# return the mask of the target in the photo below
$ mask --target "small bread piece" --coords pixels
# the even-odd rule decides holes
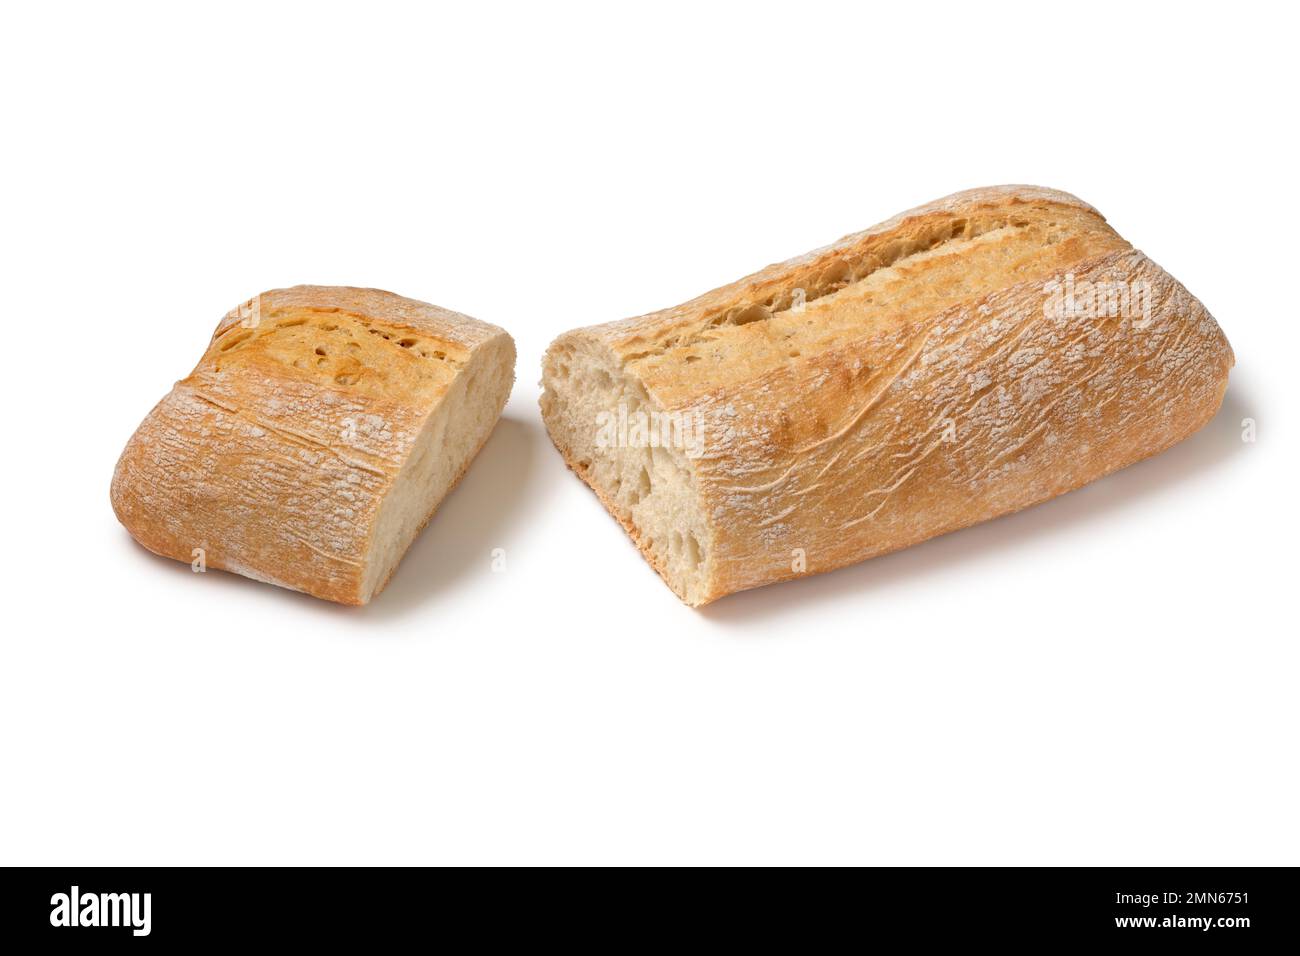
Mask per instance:
[[[544,357],[542,411],[550,436],[568,464],[593,490],[672,589],[694,607],[740,590],[851,564],[1053,498],[1167,448],[1204,426],[1221,404],[1234,354],[1214,319],[1177,281],[1119,236],[1091,206],[1066,193],[1030,186],[1003,186],[958,193],[664,311],[565,333]]]
[[[342,287],[299,286],[265,293],[224,316],[199,364],[151,412],[128,442],[112,478],[111,501],[119,520],[143,546],[160,555],[228,571],[344,604],[364,605],[384,587],[404,553],[484,443],[500,415],[513,383],[515,347],[506,331],[461,314],[379,290]]]

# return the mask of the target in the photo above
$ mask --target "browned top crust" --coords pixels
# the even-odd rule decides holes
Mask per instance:
[[[679,407],[716,388],[754,379],[789,364],[791,358],[809,359],[830,349],[852,349],[856,337],[873,335],[937,311],[989,288],[1052,275],[1087,257],[1129,248],[1093,207],[1067,193],[1035,186],[998,186],[965,191],[916,208],[815,251],[767,268],[671,308],[578,331],[604,340],[664,408]]]

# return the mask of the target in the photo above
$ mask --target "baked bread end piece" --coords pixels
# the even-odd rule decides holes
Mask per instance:
[[[112,477],[111,500],[119,520],[144,548],[202,569],[218,568],[343,604],[364,605],[383,589],[404,553],[485,442],[507,401],[514,377],[515,343],[504,330],[449,310],[379,290],[344,287],[300,286],[263,293],[224,316],[196,368],[163,398],[129,440]]]

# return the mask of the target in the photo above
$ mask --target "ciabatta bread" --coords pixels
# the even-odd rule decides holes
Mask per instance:
[[[403,554],[486,440],[502,410],[513,382],[515,344],[504,330],[445,309],[374,289],[301,286],[264,293],[222,319],[197,367],[157,405],[128,442],[114,473],[110,498],[121,522],[148,550],[199,566],[222,569],[340,603],[364,604],[383,588]]]
[[[1092,207],[1065,193],[1035,187],[1009,186],[971,190],[921,207],[817,251],[768,268],[674,308],[563,334],[544,356],[542,412],[551,437],[565,459],[632,536],[646,558],[685,602],[699,606],[732,592],[854,563],[1050,499],[1167,448],[1205,425],[1220,405],[1234,355],[1213,317],[1179,283],[1118,235]]]

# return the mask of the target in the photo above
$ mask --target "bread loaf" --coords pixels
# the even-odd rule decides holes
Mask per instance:
[[[542,413],[555,445],[683,601],[700,606],[732,592],[848,565],[1050,499],[1167,448],[1205,425],[1220,405],[1234,355],[1213,317],[1179,283],[1118,235],[1095,209],[1068,194],[1037,187],[1005,186],[963,192],[908,212],[822,249],[768,268],[678,306],[631,319],[571,331],[557,338],[544,356]]]
[[[207,568],[219,568],[344,604],[365,604],[384,587],[405,551],[486,440],[502,410],[513,381],[514,343],[504,330],[448,310],[378,290],[336,287],[301,286],[268,292],[224,316],[198,366],[155,407],[128,442],[112,478],[111,499],[119,520],[149,551]]]

